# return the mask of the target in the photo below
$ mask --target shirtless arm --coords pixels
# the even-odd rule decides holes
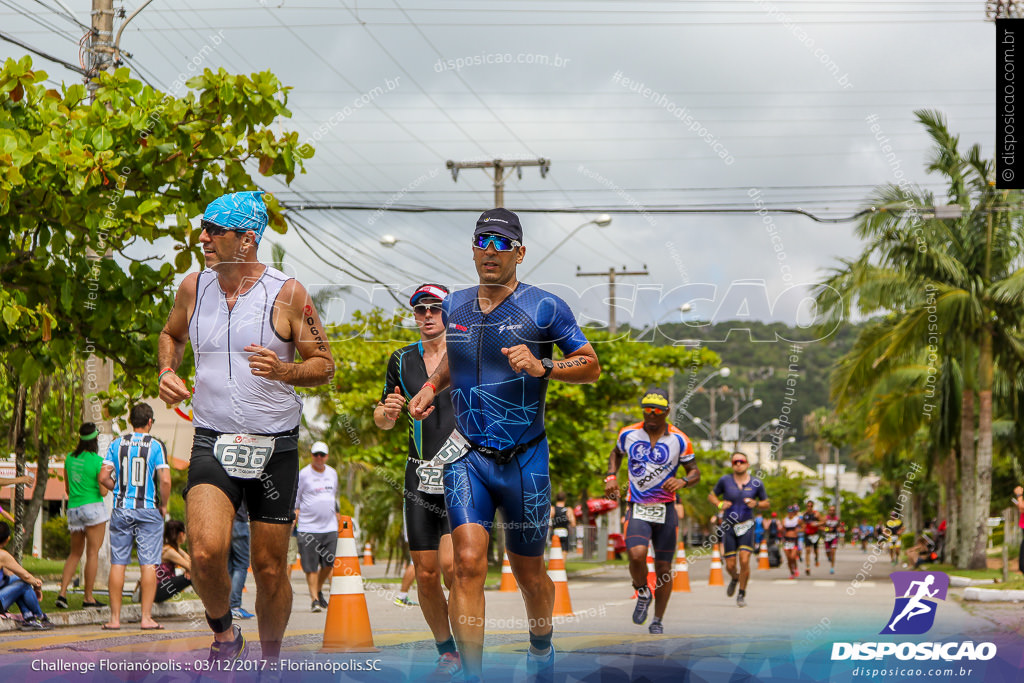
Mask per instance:
[[[311,387],[328,383],[334,374],[335,366],[327,341],[323,325],[308,293],[300,283],[293,279],[283,285],[275,304],[275,329],[285,329],[289,334],[281,337],[292,338],[301,361],[297,362],[281,361],[272,350],[253,344],[246,346],[245,350],[253,354],[248,360],[253,375],[284,382],[292,386]]]
[[[181,362],[188,337],[189,310],[195,303],[198,273],[190,273],[183,281],[176,293],[173,306],[159,338],[158,353],[160,372],[167,368],[176,370]],[[170,406],[190,397],[190,393],[182,379],[174,372],[167,372],[160,377],[159,390],[159,397]]]

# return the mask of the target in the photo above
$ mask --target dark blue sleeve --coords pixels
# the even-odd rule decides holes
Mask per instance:
[[[725,492],[724,481],[724,477],[719,479],[714,488],[713,491],[714,494],[721,499]]]
[[[447,328],[449,314],[453,296],[449,295],[443,300],[441,306],[442,324]]]
[[[580,349],[588,343],[570,308],[561,298],[550,294],[538,304],[538,323],[540,327],[548,329],[548,341],[555,343],[564,355],[568,355]]]

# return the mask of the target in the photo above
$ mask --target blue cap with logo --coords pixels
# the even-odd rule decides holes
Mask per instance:
[[[268,214],[263,197],[265,193],[261,191],[248,191],[223,195],[212,202],[206,208],[202,220],[238,232],[254,231],[256,235],[256,243],[259,243],[268,223]]]

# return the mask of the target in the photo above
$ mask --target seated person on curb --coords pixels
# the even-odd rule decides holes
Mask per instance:
[[[165,601],[191,586],[191,557],[179,546],[186,541],[186,533],[184,523],[178,520],[170,520],[165,524],[161,563],[156,569],[157,585],[155,599],[157,603]],[[184,570],[183,574],[175,573],[178,566]]]
[[[4,522],[0,522],[0,613],[6,614],[8,608],[17,603],[21,611],[23,620],[19,626],[19,630],[50,630],[54,626],[42,610],[39,601],[42,596],[42,581],[23,568],[5,548],[10,538],[10,527]]]

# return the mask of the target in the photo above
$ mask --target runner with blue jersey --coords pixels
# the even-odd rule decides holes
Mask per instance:
[[[660,389],[649,389],[641,400],[643,420],[622,429],[609,458],[609,467],[605,479],[605,495],[614,500],[619,496],[617,474],[622,461],[626,457],[629,481],[625,530],[630,574],[638,597],[632,621],[639,625],[645,623],[652,598],[646,562],[648,546],[653,544],[656,582],[654,589],[655,615],[649,627],[651,634],[664,634],[662,621],[672,590],[672,563],[677,543],[678,513],[675,505],[677,492],[699,482],[700,476],[691,442],[683,432],[667,422],[670,406],[667,393]],[[683,478],[677,476],[680,466],[686,470]]]
[[[767,508],[769,504],[764,485],[760,479],[749,474],[749,460],[743,452],[734,452],[731,457],[732,474],[723,475],[709,495],[709,500],[717,507],[722,518],[721,528],[727,572],[732,576],[726,594],[731,597],[739,586],[737,601],[738,607],[745,607],[746,589],[750,574],[749,561],[754,548],[754,510]],[[738,554],[740,567],[738,572],[735,564]]]
[[[446,329],[446,356],[409,405],[409,413],[417,420],[430,415],[435,394],[450,386],[457,428],[434,461],[443,463],[444,490],[456,558],[455,578],[449,601],[449,611],[467,682],[480,677],[484,628],[484,597],[489,533],[497,508],[502,510],[509,561],[525,601],[531,632],[526,669],[547,679],[553,673],[554,651],[551,645],[554,586],[546,573],[543,556],[549,521],[550,489],[544,419],[545,394],[549,380],[577,383],[595,382],[601,373],[598,360],[567,304],[555,295],[516,280],[516,267],[525,257],[522,228],[517,215],[502,208],[486,211],[478,219],[473,239],[474,262],[480,279],[480,286],[452,293],[443,302],[442,314]],[[565,357],[557,361],[551,357],[556,345]]]

